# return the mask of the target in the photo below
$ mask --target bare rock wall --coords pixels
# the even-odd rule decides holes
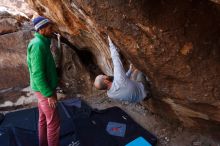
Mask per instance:
[[[131,61],[134,65],[148,76],[151,82],[154,98],[146,102],[146,106],[154,112],[166,117],[182,122],[184,126],[210,130],[215,135],[220,136],[219,130],[220,126],[220,64],[219,65],[220,57],[220,18],[220,6],[210,1],[200,0],[202,1],[186,0],[182,1],[168,0],[92,0],[58,0],[54,1],[50,0],[27,0],[32,7],[42,15],[46,16],[55,22],[64,37],[65,35],[72,43],[79,48],[87,48],[95,56],[96,62],[103,72],[107,74],[112,74],[112,68],[111,61],[105,34],[108,33],[116,44],[120,49],[121,53],[126,59]]]

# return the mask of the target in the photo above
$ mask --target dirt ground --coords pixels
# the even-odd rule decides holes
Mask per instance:
[[[104,109],[110,107],[117,106],[125,111],[138,123],[143,127],[152,133],[157,136],[158,140],[157,146],[220,146],[220,141],[213,140],[209,135],[202,135],[201,133],[189,130],[176,123],[170,123],[166,120],[161,117],[150,112],[140,103],[136,104],[132,104],[125,102],[120,102],[112,100],[107,97],[105,93],[95,97],[85,97],[81,95],[77,95],[73,97],[75,97],[85,100],[88,104],[94,108],[100,109]],[[19,91],[18,90],[10,89],[0,92],[5,94],[3,95],[14,96],[12,104],[8,105],[6,103],[4,108],[4,103],[1,103],[0,112],[5,113],[9,111],[32,107],[37,105],[33,92],[31,92],[29,87],[23,89]],[[65,98],[71,98],[72,96],[64,94],[58,93],[58,98],[61,100]],[[21,101],[25,95],[26,100]],[[11,108],[10,105],[15,105]],[[15,101],[15,99],[16,98],[19,100]],[[26,93],[26,95],[23,94]]]

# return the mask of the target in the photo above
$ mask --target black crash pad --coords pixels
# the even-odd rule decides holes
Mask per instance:
[[[131,117],[118,107],[114,107],[103,110],[94,110],[84,102],[78,99],[69,99],[58,103],[58,107],[59,111],[61,120],[61,126],[60,145],[63,146],[73,145],[76,146],[124,146],[135,139],[141,136],[146,140],[152,145],[155,145],[157,141],[157,138],[149,132],[136,123]],[[9,113],[6,114],[4,119],[0,125],[0,146],[30,146],[30,144],[33,146],[38,146],[37,128],[38,118],[38,108],[32,108]],[[106,130],[106,128],[109,122],[115,122],[127,125],[126,126],[126,130],[123,137],[110,135]]]

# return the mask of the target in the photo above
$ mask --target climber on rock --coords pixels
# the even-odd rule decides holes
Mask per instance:
[[[126,74],[125,71],[119,56],[118,50],[116,46],[114,45],[109,36],[108,37],[108,41],[114,68],[114,76],[100,75],[97,76],[95,80],[94,85],[98,90],[107,90],[107,94],[110,98],[118,100],[132,102],[132,103],[139,102],[150,97],[149,83],[148,83],[144,74],[136,69],[133,68],[133,65],[129,65],[131,66]]]

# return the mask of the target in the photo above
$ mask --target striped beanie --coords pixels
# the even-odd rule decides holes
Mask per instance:
[[[50,20],[44,17],[40,16],[39,16],[35,18],[34,17],[33,21],[36,32],[37,31],[42,28],[44,28],[47,24],[51,23]]]

